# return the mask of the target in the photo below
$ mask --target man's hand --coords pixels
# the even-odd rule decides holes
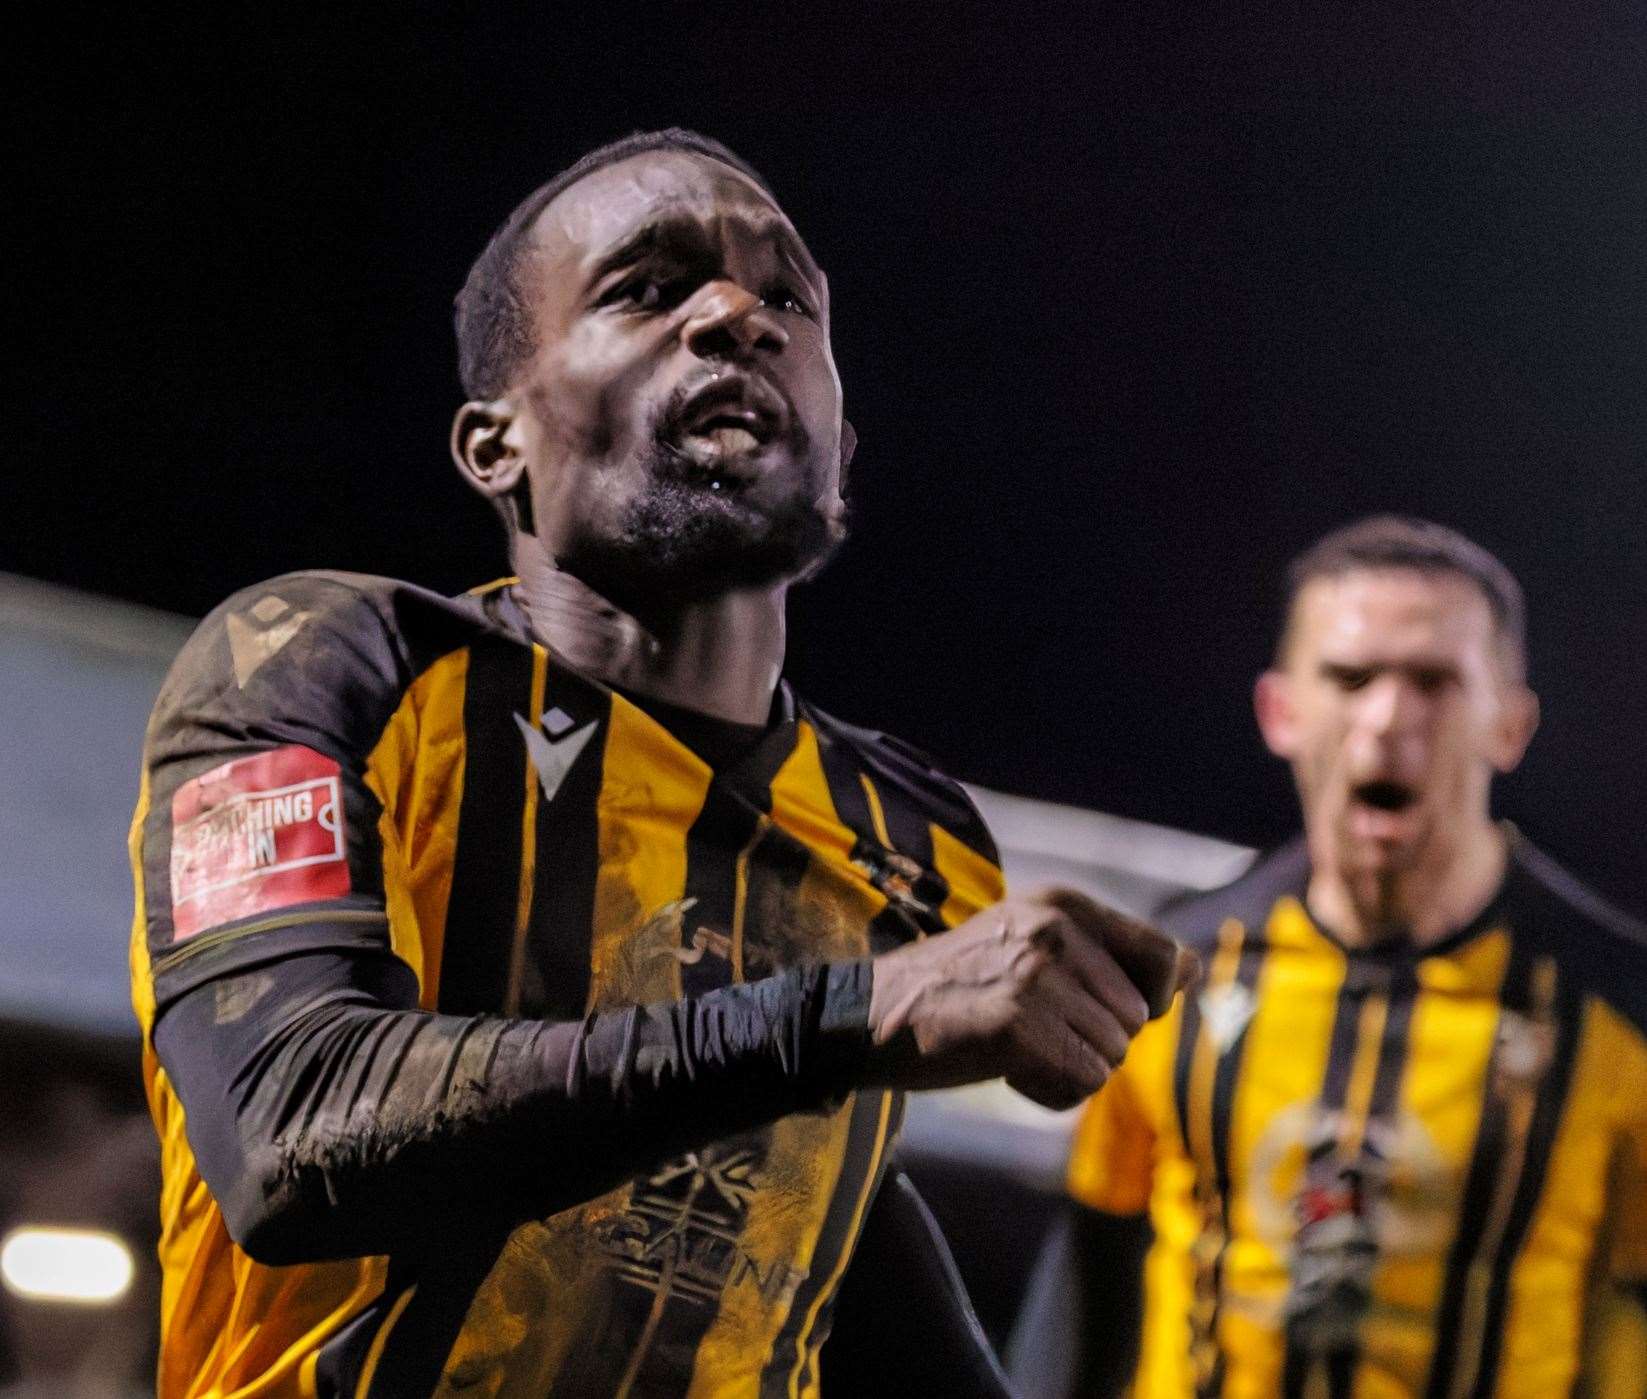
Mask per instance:
[[[953,930],[884,954],[874,960],[870,1012],[873,1081],[910,1089],[950,1087],[1000,1076],[1035,1102],[1057,1109],[1071,1107],[1103,1085],[1145,1020],[1164,1013],[1176,992],[1196,974],[1196,958],[1164,935],[1073,890],[1056,888],[997,903]]]

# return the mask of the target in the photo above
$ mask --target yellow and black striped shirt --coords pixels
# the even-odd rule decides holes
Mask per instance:
[[[898,1094],[853,1091],[654,1164],[619,1188],[569,1193],[572,1206],[496,1230],[477,1226],[490,1197],[518,1195],[538,1172],[598,1177],[609,1138],[536,1132],[528,1151],[476,1153],[461,1186],[412,1161],[443,1192],[391,1219],[370,1171],[438,1142],[444,1103],[485,1100],[489,1075],[564,1046],[615,1008],[707,998],[806,962],[840,964],[964,919],[1002,894],[994,848],[964,793],[899,742],[831,720],[782,689],[771,726],[717,767],[640,706],[562,665],[532,640],[507,585],[452,600],[400,583],[340,574],[301,574],[239,593],[204,622],[175,665],[151,721],[131,852],[139,892],[131,962],[149,1098],[163,1147],[161,1395],[814,1394],[833,1300],[900,1125]],[[257,1262],[229,1236],[242,1167],[268,1192],[288,1189],[335,1236],[296,1263]],[[771,998],[734,1017],[656,1022],[700,1044],[614,1045],[613,1144],[631,1091],[760,1024]],[[258,1176],[265,1144],[236,1137],[227,1103],[246,1078],[285,1072],[262,1040],[223,1071],[247,1025],[269,1030],[327,1090],[286,1082],[267,1130],[284,1154]],[[417,1020],[452,1028],[429,1084],[440,1111],[391,1121],[361,1085],[418,1066]],[[775,1047],[788,1074],[812,1040]],[[405,1008],[393,1022],[364,1013],[399,996]],[[291,1125],[299,1102],[323,1152]],[[341,1200],[322,1196],[359,1176],[361,1192]]]
[[[1640,1333],[1611,1332],[1620,1353],[1603,1357],[1602,1301],[1647,1279],[1647,940],[1517,836],[1501,894],[1476,923],[1420,954],[1345,949],[1312,919],[1302,899],[1309,877],[1301,843],[1272,856],[1230,888],[1195,899],[1167,922],[1202,951],[1207,978],[1165,1021],[1145,1027],[1118,1073],[1085,1110],[1071,1155],[1068,1184],[1077,1201],[1115,1215],[1149,1214],[1155,1237],[1145,1263],[1145,1319],[1137,1396],[1551,1396],[1573,1392],[1582,1372],[1593,1394],[1647,1375]]]

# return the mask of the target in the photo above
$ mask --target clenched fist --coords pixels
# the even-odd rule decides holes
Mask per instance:
[[[1196,974],[1196,958],[1160,932],[1069,889],[1055,888],[995,904],[953,930],[881,955],[874,960],[870,1012],[872,1039],[871,1080],[908,1089],[951,1087],[1004,1075],[1012,1087],[1051,1109],[1070,1107],[1102,1086],[1145,1021],[1166,1012],[1176,991]]]

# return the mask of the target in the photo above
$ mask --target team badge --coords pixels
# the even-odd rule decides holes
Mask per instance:
[[[886,898],[890,906],[923,931],[936,918],[945,892],[935,886],[936,881],[918,862],[903,854],[859,836],[850,853],[850,860]]]
[[[1508,1086],[1536,1086],[1543,1078],[1554,1055],[1555,1028],[1549,1021],[1506,1009],[1501,1014],[1492,1071]]]

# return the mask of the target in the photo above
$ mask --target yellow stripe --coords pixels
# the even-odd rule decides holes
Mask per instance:
[[[588,1010],[681,997],[679,950],[690,909],[682,905],[687,873],[687,835],[703,807],[711,775],[709,768],[638,708],[616,694],[611,698],[603,761],[603,783],[597,803],[598,847]]]
[[[1360,1150],[1366,1129],[1381,1051],[1388,1010],[1388,997],[1381,992],[1367,996],[1358,1018],[1357,1041],[1345,1098],[1343,1150],[1345,1159],[1353,1159]]]
[[[463,595],[467,597],[480,597],[518,583],[518,576],[508,575],[467,590]]]
[[[469,656],[465,648],[440,656],[410,685],[367,760],[364,782],[383,806],[377,829],[383,849],[383,885],[393,951],[412,968],[418,979],[422,1007],[431,1010],[436,1003],[467,759],[464,722]]]
[[[1241,1067],[1230,1104],[1227,1145],[1229,1245],[1220,1273],[1223,1295],[1252,1303],[1218,1308],[1216,1344],[1238,1369],[1249,1393],[1280,1393],[1282,1352],[1273,1320],[1284,1304],[1289,1268],[1287,1252],[1297,1227],[1292,1205],[1305,1170],[1305,1141],[1322,1085],[1339,991],[1348,967],[1344,954],[1314,928],[1300,901],[1288,895],[1275,903],[1264,923],[1265,954],[1253,995],[1253,1013],[1245,1028]],[[1171,1233],[1193,1257],[1199,1217],[1169,1221]],[[1182,1359],[1159,1372],[1168,1375],[1182,1368]]]
[[[366,1399],[391,1331],[397,1323],[416,1291],[416,1283],[401,1294],[392,1306],[384,1322],[374,1338],[365,1360],[356,1392],[356,1399]]]
[[[797,1358],[788,1383],[788,1394],[794,1399],[798,1394],[801,1373],[809,1360],[808,1340],[823,1307],[833,1293],[844,1273],[877,1179],[880,1158],[885,1144],[893,1097],[890,1092],[883,1091],[876,1138],[843,1247],[827,1282],[818,1292],[796,1337]]]
[[[150,807],[150,786],[146,763],[141,773],[139,794],[128,838],[128,851],[134,887],[134,911],[129,951],[132,1003],[145,1040],[152,1025],[155,1005],[149,962],[143,843],[144,830]]]
[[[877,838],[883,847],[889,850],[894,848],[891,841],[885,821],[882,805],[876,789],[867,775],[860,773],[860,782],[865,792],[869,807],[872,824]]]
[[[733,981],[740,982],[744,981],[744,932],[749,880],[749,864],[752,853],[765,834],[770,822],[768,817],[762,816],[756,825],[755,830],[737,857],[734,875],[734,903],[732,923],[730,959]]]
[[[515,926],[503,1011],[505,1015],[518,1015],[520,1008],[526,944],[535,880],[535,831],[539,800],[539,788],[536,771],[530,760],[523,764],[525,774],[522,813],[521,853]],[[533,666],[527,720],[534,729],[538,726],[542,712],[546,677],[547,651],[535,644],[532,648]]]
[[[1005,897],[1004,879],[998,867],[939,825],[930,824],[935,871],[946,881],[949,893],[939,912],[946,926],[953,927]]]

